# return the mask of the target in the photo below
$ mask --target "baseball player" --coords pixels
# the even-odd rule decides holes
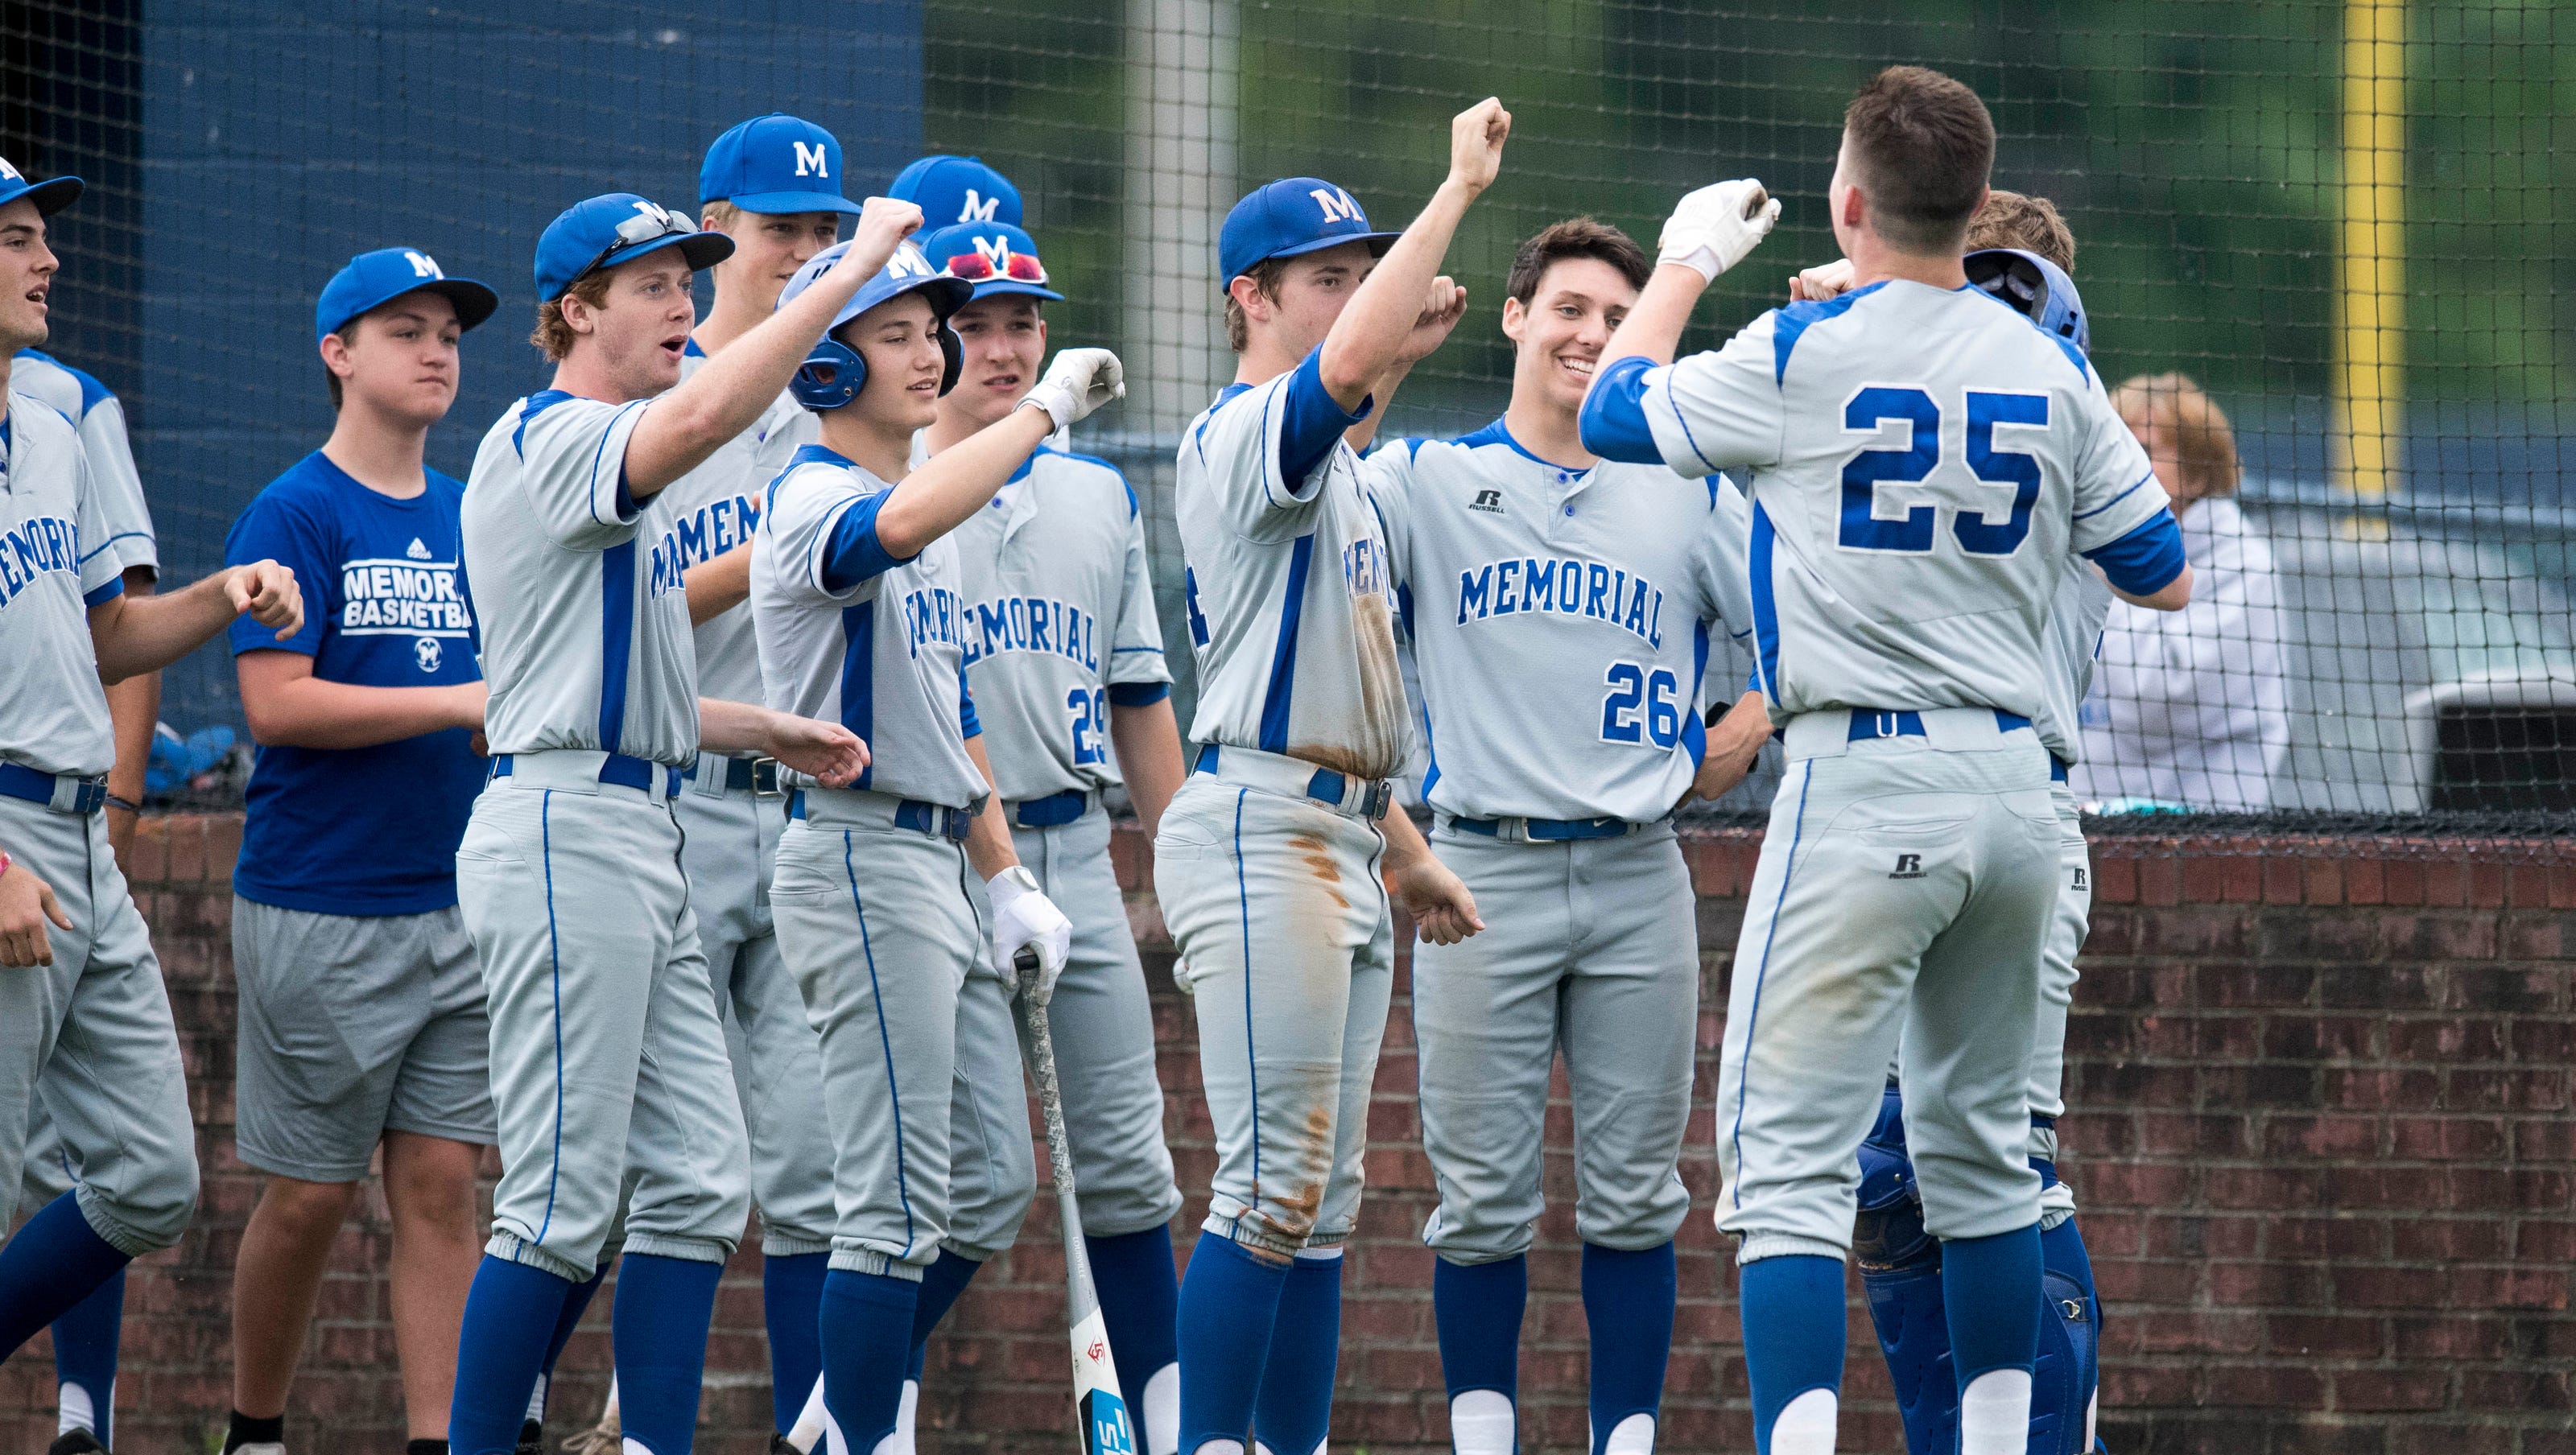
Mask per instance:
[[[2178,606],[2190,589],[2171,515],[2140,489],[2145,462],[2078,351],[1968,286],[1961,246],[1992,166],[1993,126],[1974,92],[1937,72],[1894,66],[1876,76],[1850,105],[1828,205],[1858,286],[1840,298],[1765,313],[1720,351],[1664,365],[1700,291],[1758,242],[1778,213],[1750,181],[1721,183],[1685,197],[1664,229],[1659,269],[1609,349],[1585,403],[1584,442],[1613,458],[1660,459],[1678,471],[1747,470],[1754,512],[1749,554],[1758,678],[1790,763],[1766,834],[1730,1001],[1718,1096],[1719,1228],[1740,1238],[1741,1300],[1758,1451],[1794,1455],[1832,1449],[1842,1357],[1844,1259],[1851,1245],[1856,1161],[1898,1045],[1916,1092],[1904,1110],[1928,1235],[1939,1239],[1966,1455],[2000,1455],[2027,1445],[2041,1284],[2039,1177],[2028,1164],[2027,1082],[2043,952],[2060,861],[2047,754],[2031,721],[2047,709],[2042,629],[2069,547],[2102,564],[2113,587],[2149,605]]]
[[[395,246],[357,255],[327,283],[316,306],[317,341],[337,419],[329,440],[264,488],[230,531],[228,560],[278,559],[312,587],[306,627],[282,642],[252,623],[231,630],[244,711],[260,749],[248,790],[231,925],[238,982],[236,1141],[241,1160],[269,1175],[243,1234],[233,1278],[233,1404],[224,1450],[282,1455],[285,1406],[331,1247],[379,1146],[394,1232],[390,1300],[411,1438],[437,1445],[451,1397],[458,1325],[477,1258],[477,1160],[494,1138],[483,986],[456,902],[454,850],[486,769],[468,739],[484,722],[474,620],[459,562],[461,483],[425,465],[426,436],[452,405],[459,382],[459,337],[498,308],[497,294],[474,280],[448,277],[425,251]]]
[[[899,172],[888,188],[888,195],[922,207],[926,228],[937,230],[960,224],[1002,224],[1019,228],[1024,222],[1021,193],[1008,178],[976,157],[935,154],[917,159]]]
[[[1690,1205],[1676,1166],[1690,1100],[1697,1018],[1698,944],[1688,875],[1670,816],[1699,773],[1707,741],[1698,706],[1713,636],[1752,632],[1742,564],[1749,506],[1714,473],[1705,492],[1676,491],[1660,467],[1603,462],[1582,447],[1578,414],[1601,352],[1651,272],[1645,254],[1621,231],[1581,217],[1551,226],[1520,245],[1510,271],[1501,324],[1517,355],[1505,416],[1457,441],[1404,440],[1377,450],[1363,470],[1384,530],[1396,596],[1419,671],[1431,757],[1424,794],[1438,817],[1432,844],[1486,910],[1488,930],[1463,943],[1419,947],[1412,980],[1423,1136],[1441,1194],[1423,1237],[1435,1251],[1435,1315],[1458,1455],[1513,1455],[1518,1344],[1537,1217],[1548,1079],[1560,1045],[1573,1088],[1583,1293],[1590,1333],[1593,1454],[1639,1455],[1652,1447],[1676,1304],[1674,1236]],[[1749,753],[1724,756],[1739,778]]]
[[[1510,116],[1490,97],[1452,120],[1449,174],[1401,236],[1373,231],[1347,191],[1319,178],[1287,178],[1256,189],[1233,207],[1219,233],[1229,341],[1239,356],[1237,379],[1183,432],[1175,491],[1200,696],[1191,736],[1206,746],[1158,825],[1155,887],[1194,991],[1204,1086],[1219,1145],[1212,1204],[1184,1279],[1179,1310],[1181,1450],[1239,1455],[1251,1434],[1277,1455],[1308,1455],[1325,1441],[1339,1334],[1341,1251],[1360,1204],[1367,1106],[1392,988],[1390,884],[1429,941],[1449,943],[1481,929],[1472,897],[1403,814],[1387,814],[1388,780],[1406,761],[1411,735],[1397,659],[1385,535],[1361,485],[1358,455],[1407,369],[1443,341],[1464,308],[1464,293],[1436,272],[1461,216],[1497,174]]]
[[[961,351],[945,320],[973,291],[907,244],[840,309],[794,386],[798,401],[821,415],[820,436],[772,486],[754,561],[753,602],[763,676],[774,706],[837,720],[872,742],[871,765],[848,786],[797,779],[771,891],[779,942],[820,1036],[839,1216],[821,1310],[826,1426],[833,1451],[875,1452],[895,1428],[925,1272],[953,1235],[952,1207],[1003,1205],[1010,1224],[982,1254],[1007,1246],[1035,1183],[1018,1073],[1008,1073],[1008,1122],[978,1127],[950,1111],[962,1046],[993,1041],[969,1021],[1009,1015],[1008,970],[1025,947],[1039,958],[1041,997],[1064,967],[1072,927],[1016,857],[1000,812],[964,672],[970,605],[953,530],[985,505],[1047,436],[1123,392],[1117,359],[1105,350],[1067,350],[1010,416],[911,470],[913,434],[938,418],[937,399],[958,377]],[[809,262],[782,296],[782,310],[814,295],[841,248]]]
[[[114,743],[102,683],[157,670],[211,638],[244,611],[281,638],[300,629],[303,609],[293,573],[272,560],[227,568],[171,594],[127,600],[115,556],[84,546],[110,534],[76,425],[0,377],[0,624],[13,667],[0,681],[0,1063],[0,1195],[19,1199],[27,1132],[39,1100],[78,1181],[44,1205],[0,1247],[0,1360],[112,1278],[133,1257],[176,1244],[192,1215],[198,1176],[178,1042],[148,932],[109,849],[102,813]],[[46,341],[49,291],[59,264],[46,242],[46,219],[80,195],[81,180],[62,176],[36,184],[0,161],[0,360]],[[70,1449],[103,1446],[80,1431]]]
[[[749,1138],[752,1198],[761,1218],[763,1310],[771,1357],[775,1445],[783,1441],[821,1373],[817,1318],[834,1225],[831,1155],[817,1039],[772,931],[767,889],[784,808],[774,760],[709,752],[700,755],[674,805],[684,837],[683,857],[701,946],[709,962]],[[773,312],[781,290],[800,267],[836,241],[841,220],[861,209],[842,194],[843,150],[829,130],[775,112],[726,130],[707,151],[700,180],[703,226],[734,239],[735,253],[714,268],[714,302],[682,355],[684,380]],[[735,702],[765,702],[751,617],[747,597],[751,546],[767,486],[797,447],[815,438],[813,418],[782,391],[753,425],[668,488],[690,598],[702,693]]]
[[[2101,1311],[2070,1190],[2056,1175],[2056,1121],[2063,1113],[2062,1082],[2065,1026],[2091,901],[2089,857],[2068,775],[2082,744],[2074,723],[2093,671],[2093,651],[2114,597],[2093,567],[2070,554],[2060,575],[2046,626],[2047,710],[2034,720],[2051,757],[2052,794],[2060,823],[2061,880],[2042,960],[2040,1011],[2029,1082],[2031,1164],[2041,1175],[2044,1308],[2032,1403],[2032,1450],[2073,1452],[2093,1449]],[[1871,1136],[1863,1146],[1856,1247],[1883,1353],[1889,1362],[1913,1455],[1936,1455],[1952,1447],[1958,1415],[1937,1243],[1923,1235],[1913,1167],[1905,1155],[1901,1095],[1893,1077]],[[1970,280],[2089,353],[2089,329],[2070,277],[2075,242],[2049,201],[1996,189],[1969,225],[1965,264]],[[1799,274],[1792,292],[1817,302],[1848,290],[1848,261]]]
[[[852,268],[827,277],[681,380],[680,365],[695,317],[691,271],[728,258],[734,243],[637,195],[616,192],[575,204],[548,226],[536,249],[537,341],[556,365],[552,387],[512,404],[482,441],[464,499],[461,540],[486,670],[492,771],[458,851],[458,898],[484,973],[492,1031],[491,1070],[503,1165],[490,1242],[467,1303],[448,1436],[456,1455],[514,1451],[549,1344],[576,1291],[593,1277],[621,1214],[624,1252],[613,1324],[625,1443],[661,1455],[690,1449],[715,1282],[748,1213],[746,1137],[680,857],[681,830],[670,804],[703,751],[763,753],[831,781],[856,776],[866,751],[847,729],[699,695],[679,541],[681,518],[664,491],[767,412],[833,313],[917,221],[915,208],[885,201],[863,215]]]
[[[1043,446],[953,534],[970,609],[964,661],[1016,855],[1075,926],[1070,961],[1049,1002],[1087,1248],[1127,1406],[1141,1417],[1147,1455],[1172,1455],[1178,1435],[1175,1311],[1178,1288],[1168,1223],[1182,1205],[1162,1131],[1163,1107],[1146,986],[1109,854],[1103,790],[1123,782],[1149,835],[1182,777],[1182,758],[1135,494],[1108,462]],[[1011,415],[1037,381],[1048,335],[1042,305],[1059,299],[1032,237],[1007,222],[972,222],[926,235],[924,253],[950,277],[972,281],[973,295],[949,320],[964,349],[959,381],[921,439],[932,457]],[[996,1074],[971,1076],[976,1094],[1005,1098],[995,1114],[1017,1109],[1017,1043],[1004,1041]],[[954,1239],[925,1280],[920,1333],[937,1322],[929,1300],[963,1285]],[[960,1061],[978,1068],[993,1048],[960,1046]],[[975,1223],[974,1209],[959,1208],[960,1228]]]
[[[116,563],[129,596],[150,595],[159,575],[153,526],[129,443],[121,401],[96,378],[33,347],[17,351],[8,384],[75,422],[104,520],[104,542],[83,548],[103,552]],[[60,1435],[48,1455],[77,1455],[103,1448],[112,1437],[111,1422],[125,1279],[122,1270],[52,1323]],[[159,707],[161,674],[149,671],[125,679],[105,689],[115,742],[115,761],[108,771],[106,820],[109,843],[121,869],[129,861]],[[38,1105],[27,1144],[22,1205],[41,1206],[74,1187],[76,1171]]]

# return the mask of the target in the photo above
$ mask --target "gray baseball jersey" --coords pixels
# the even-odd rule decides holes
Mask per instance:
[[[106,532],[102,539],[83,542],[84,556],[103,550],[111,555],[119,572],[142,568],[158,574],[157,548],[152,521],[129,441],[122,402],[95,377],[35,349],[23,349],[13,358],[8,386],[44,402],[75,423],[87,456],[92,484],[99,495],[99,508]]]
[[[1984,707],[2035,719],[2049,696],[2039,639],[2066,555],[2107,547],[2165,511],[2146,457],[2080,354],[1985,294],[1897,280],[1763,314],[1722,348],[1643,373],[1637,397],[1660,457],[1684,475],[1744,466],[1755,511],[1749,553],[1761,679],[1777,718],[1828,707],[1891,708]]]
[[[1393,607],[1382,534],[1359,478],[1359,458],[1340,434],[1360,417],[1342,411],[1319,382],[1320,348],[1294,369],[1259,385],[1231,385],[1184,432],[1178,454],[1176,513],[1188,568],[1185,595],[1197,665],[1198,701],[1190,736],[1197,741],[1288,755],[1363,778],[1384,779],[1400,771],[1410,750],[1411,732],[1393,636]]]
[[[462,507],[462,539],[475,615],[485,626],[481,657],[490,695],[485,732],[494,755],[570,748],[620,753],[674,766],[693,764],[699,747],[697,667],[679,560],[678,517],[666,491],[638,503],[626,490],[623,452],[649,400],[615,405],[549,389],[514,403],[487,433],[478,451]]]
[[[1714,632],[1752,632],[1743,556],[1748,505],[1733,485],[1712,474],[1702,486],[1679,483],[1659,467],[1605,462],[1575,470],[1533,456],[1499,422],[1453,442],[1406,440],[1374,452],[1362,469],[1385,530],[1400,612],[1419,668],[1431,753],[1423,794],[1438,812],[1469,817],[1662,819],[1687,788],[1706,745],[1698,704]]]
[[[1121,781],[1109,742],[1109,707],[1150,703],[1169,695],[1169,684],[1136,499],[1120,473],[1106,461],[1041,448],[998,495],[952,534],[970,610],[964,659],[999,793],[1013,803],[1069,791],[1090,792]]]
[[[818,438],[816,418],[783,392],[753,425],[661,492],[669,508],[676,570],[683,572],[753,540],[768,484],[784,471],[795,448]],[[764,702],[751,611],[746,602],[697,625],[693,631],[701,697],[755,704]],[[684,348],[680,378],[688,379],[708,358],[693,340]]]
[[[2081,758],[2080,707],[2090,687],[2099,643],[2114,597],[2105,579],[2081,558],[2071,555],[2065,560],[2052,597],[2043,640],[2044,711],[2035,715],[2035,724],[2043,743],[2060,763],[2071,765]]]
[[[0,758],[48,773],[95,777],[108,771],[114,756],[112,730],[86,615],[87,609],[122,593],[121,572],[111,551],[85,551],[86,543],[105,540],[109,529],[75,427],[67,417],[12,387],[7,399],[5,466],[0,466],[0,636],[9,641],[13,669],[0,676]]]
[[[789,468],[770,488],[753,565],[751,599],[768,706],[792,714],[842,723],[867,742],[872,760],[852,787],[957,808],[980,804],[990,790],[963,743],[980,732],[963,673],[968,611],[954,540],[943,536],[908,561],[896,562],[876,541],[874,519],[892,485],[818,444],[796,450]]]

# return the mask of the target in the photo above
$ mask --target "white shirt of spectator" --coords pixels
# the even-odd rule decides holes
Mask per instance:
[[[2092,689],[2083,706],[2083,759],[2071,777],[2077,797],[2094,802],[2136,797],[2215,810],[2260,810],[2271,806],[2272,783],[2285,757],[2289,737],[2284,634],[2277,577],[2268,540],[2232,498],[2197,501],[2179,520],[2195,581],[2191,603],[2180,612],[2162,613],[2116,603],[2104,629]]]

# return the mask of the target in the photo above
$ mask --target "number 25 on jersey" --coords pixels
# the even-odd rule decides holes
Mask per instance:
[[[1911,425],[1907,448],[1862,449],[1842,469],[1838,544],[1845,549],[1927,555],[1936,549],[1938,506],[1929,502],[1910,506],[1901,516],[1883,517],[1877,511],[1879,485],[1920,485],[1942,461],[1942,407],[1925,388],[1911,385],[1869,385],[1856,390],[1843,408],[1843,432],[1875,437],[1890,420]],[[1959,507],[1950,528],[1961,549],[1975,556],[2011,556],[2027,537],[2041,481],[2040,463],[2034,455],[2002,446],[1994,437],[1998,427],[2045,430],[2050,420],[2050,398],[2044,394],[1966,390],[1960,406],[1965,413],[1964,464],[1978,482],[2013,489],[2009,517],[1998,523],[1981,508]]]

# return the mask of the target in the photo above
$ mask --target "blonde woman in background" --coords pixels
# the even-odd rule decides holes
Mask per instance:
[[[2084,758],[2073,774],[2078,797],[2089,801],[2143,798],[2205,809],[2245,811],[2267,809],[2289,737],[2283,629],[2269,541],[2235,501],[2241,467],[2226,414],[2187,375],[2168,373],[2130,378],[2111,399],[2145,448],[2180,525],[2197,584],[2187,608],[2166,614],[2115,602],[2100,644],[2092,694],[2083,707]]]

